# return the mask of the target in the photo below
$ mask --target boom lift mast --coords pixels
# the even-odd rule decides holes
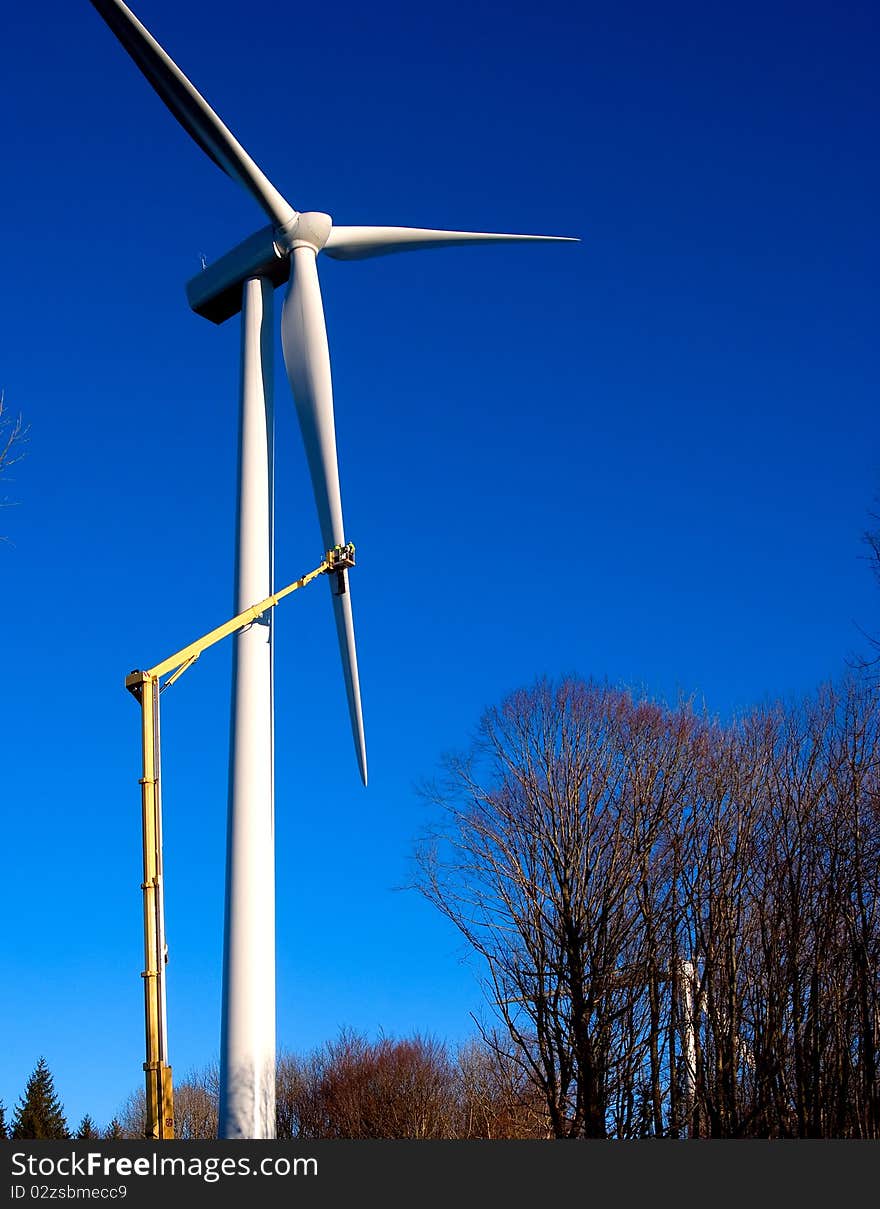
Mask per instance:
[[[125,678],[125,686],[141,705],[142,761],[141,793],[142,809],[143,861],[144,980],[146,1056],[143,1066],[146,1078],[146,1137],[159,1140],[174,1138],[172,1068],[168,1063],[165,965],[167,961],[164,909],[160,756],[159,696],[189,668],[206,649],[257,620],[282,599],[327,572],[338,575],[334,591],[345,592],[344,570],[355,566],[354,546],[350,544],[329,550],[323,562],[312,571],[234,617],[146,671],[134,670]]]

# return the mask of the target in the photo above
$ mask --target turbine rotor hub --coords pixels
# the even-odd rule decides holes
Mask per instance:
[[[333,224],[330,216],[322,212],[307,212],[298,214],[294,220],[275,231],[275,242],[281,253],[288,253],[299,247],[308,247],[317,253],[325,246]]]

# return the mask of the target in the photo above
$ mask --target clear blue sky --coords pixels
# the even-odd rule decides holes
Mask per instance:
[[[365,792],[358,780],[326,592],[319,587],[287,600],[277,612],[278,1042],[303,1051],[351,1026],[371,1034],[429,1032],[453,1042],[470,1034],[482,994],[456,933],[404,885],[415,838],[429,816],[414,790],[446,750],[464,745],[484,706],[544,673],[603,676],[667,698],[693,692],[721,716],[771,697],[800,695],[840,672],[880,613],[860,539],[880,483],[877,355],[877,14],[871,3],[607,4],[340,4],[321,13],[268,0],[136,0],[135,9],[296,208],[328,210],[338,221],[581,235],[578,245],[449,250],[349,264],[320,260],[333,363],[345,517],[360,557],[353,584],[371,779]],[[0,687],[4,883],[0,1095],[11,1109],[40,1053],[46,1055],[72,1124],[88,1111],[103,1125],[140,1081],[143,1056],[138,709],[122,686],[129,669],[148,666],[230,615],[239,331],[234,321],[218,329],[187,311],[184,282],[266,219],[179,129],[86,1],[52,0],[11,14],[4,37],[0,385],[32,426],[26,458],[0,491],[18,504],[0,513],[3,657]],[[230,645],[206,655],[163,699],[170,1045],[176,1076],[218,1054]],[[321,560],[319,532],[278,349],[276,572],[285,583]]]

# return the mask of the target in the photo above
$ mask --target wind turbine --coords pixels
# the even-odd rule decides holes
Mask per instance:
[[[578,241],[551,236],[451,231],[388,226],[336,226],[326,212],[298,212],[281,195],[183,73],[122,0],[90,1],[175,118],[218,167],[245,188],[266,214],[270,222],[187,284],[191,309],[218,324],[242,312],[241,411],[235,605],[237,613],[272,592],[272,294],[275,287],[288,281],[281,317],[282,350],[305,447],[325,551],[345,545],[328,343],[316,262],[319,252],[346,261],[403,251],[510,241]],[[274,1036],[275,1032],[273,715],[271,626],[254,626],[236,638],[233,679],[221,1058],[220,1137],[274,1137]],[[367,761],[348,575],[343,569],[332,577],[332,599],[352,730],[361,778],[367,784]]]

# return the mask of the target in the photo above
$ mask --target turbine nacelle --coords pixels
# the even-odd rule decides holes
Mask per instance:
[[[303,212],[283,226],[268,225],[254,233],[216,261],[207,264],[186,286],[188,303],[194,312],[219,325],[240,312],[242,307],[242,287],[247,280],[256,277],[266,277],[275,288],[288,282],[290,268],[290,255],[296,248],[307,247],[318,253],[323,249],[330,236],[333,224],[329,215],[319,212]]]
[[[288,281],[290,249],[284,250],[279,244],[280,232],[273,224],[260,229],[217,260],[209,263],[186,284],[188,303],[194,312],[218,325],[239,313],[242,308],[242,288],[245,281],[255,277],[265,277],[276,287]]]

